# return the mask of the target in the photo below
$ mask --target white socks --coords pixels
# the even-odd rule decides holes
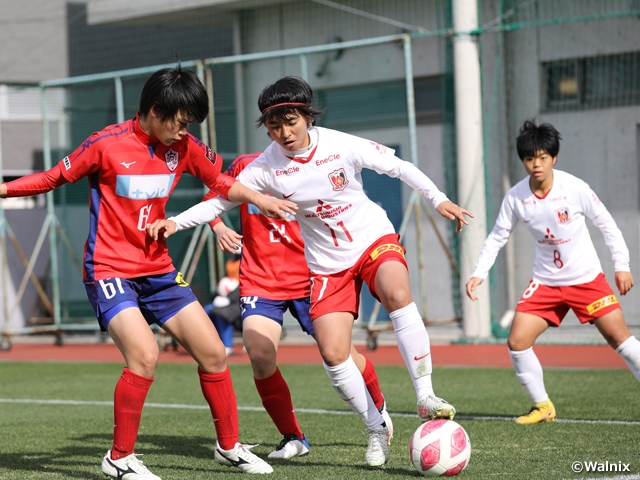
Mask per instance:
[[[333,388],[344,401],[350,406],[353,411],[361,416],[368,428],[378,428],[385,422],[374,403],[367,389],[363,378],[351,356],[347,360],[341,364],[336,366],[328,366],[323,362],[324,367],[331,381]]]
[[[615,351],[622,356],[631,371],[638,381],[640,381],[640,342],[633,336],[631,336],[620,345]]]
[[[432,370],[432,362],[430,348],[429,336],[415,303],[412,303],[402,308],[389,313],[394,329],[399,350],[409,371],[418,399],[428,395],[434,395],[431,378]]]
[[[536,355],[533,351],[533,347],[522,351],[513,351],[509,350],[510,357],[518,378],[521,384],[526,391],[533,403],[539,403],[548,400],[548,395],[545,390],[542,367]]]

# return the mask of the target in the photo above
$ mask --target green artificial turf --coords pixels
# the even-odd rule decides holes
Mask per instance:
[[[529,401],[511,369],[487,368],[437,368],[433,376],[435,391],[458,408],[457,421],[467,430],[473,446],[470,464],[457,478],[476,479],[555,479],[615,477],[621,473],[573,473],[572,462],[630,463],[628,475],[640,473],[640,385],[627,370],[545,370],[546,387],[557,408],[559,422],[527,426],[515,425],[513,417],[530,409]],[[121,365],[93,363],[4,363],[0,363],[0,479],[104,479],[100,469],[101,458],[112,443],[112,390],[121,372]],[[308,457],[273,462],[273,479],[383,479],[420,478],[410,463],[408,451],[409,438],[420,424],[415,411],[415,394],[405,367],[376,367],[395,428],[390,461],[384,468],[368,468],[364,461],[367,439],[362,421],[335,394],[321,365],[281,366],[284,377],[288,381],[301,426],[312,447]],[[147,399],[136,449],[149,469],[165,480],[226,478],[237,479],[247,476],[235,469],[221,466],[212,461],[215,438],[213,423],[201,393],[195,365],[161,364]],[[239,410],[241,442],[259,445],[253,451],[264,458],[277,446],[281,437],[260,404],[248,365],[231,365]]]

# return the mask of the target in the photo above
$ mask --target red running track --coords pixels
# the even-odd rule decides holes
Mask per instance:
[[[113,344],[69,344],[62,346],[43,344],[13,344],[9,351],[0,351],[0,361],[25,361],[42,362],[52,361],[75,362],[123,362],[122,356]],[[576,346],[572,345],[542,345],[533,347],[544,367],[576,368],[626,369],[626,363],[610,346],[602,345]],[[485,344],[487,345],[431,345],[431,352],[434,366],[470,366],[493,367],[512,367],[506,345]],[[321,364],[321,358],[315,345],[281,345],[278,352],[278,364]],[[396,346],[378,346],[377,350],[371,351],[364,346],[357,346],[358,350],[365,355],[376,365],[405,365]],[[183,349],[161,351],[159,362],[167,363],[196,363]],[[228,364],[249,364],[248,355],[241,353],[241,346],[235,346],[235,355],[228,357]]]

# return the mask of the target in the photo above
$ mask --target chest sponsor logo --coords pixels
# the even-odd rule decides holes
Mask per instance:
[[[312,218],[316,217],[321,219],[332,218],[348,210],[353,206],[351,203],[345,206],[333,206],[322,201],[323,200],[318,200],[318,205],[316,208],[315,214],[306,214],[304,218]]]
[[[173,172],[177,168],[179,161],[179,153],[172,149],[168,149],[164,154],[165,162],[169,170]]]
[[[538,243],[552,245],[561,245],[570,242],[571,240],[570,238],[568,239],[557,238],[555,234],[551,230],[550,228],[546,228],[546,232],[543,239],[538,240]]]
[[[340,154],[330,154],[325,158],[316,160],[315,162],[316,166],[319,166],[340,159]]]
[[[571,218],[569,209],[567,207],[563,207],[556,210],[556,219],[557,223],[563,225],[563,224],[567,224],[571,222]]]
[[[375,261],[379,256],[385,253],[394,252],[399,253],[403,258],[405,257],[404,250],[400,245],[394,244],[384,244],[377,247],[370,253],[370,258]]]
[[[175,177],[175,175],[171,174],[161,175],[118,175],[116,179],[116,195],[127,198],[137,200],[145,200],[155,198],[163,198],[168,197],[170,191]]]
[[[614,305],[619,303],[615,295],[612,294],[599,299],[592,303],[586,306],[588,314],[592,315],[597,312],[611,305]]]
[[[70,170],[71,168],[71,162],[68,156],[66,156],[63,160],[64,165],[66,170]]]
[[[339,191],[344,190],[349,183],[346,173],[343,167],[339,169],[334,171],[329,174],[328,177],[332,185],[333,191]]]

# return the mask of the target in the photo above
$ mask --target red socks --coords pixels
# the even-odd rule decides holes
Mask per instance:
[[[265,409],[282,435],[294,434],[302,439],[302,435],[293,407],[289,388],[280,371],[276,369],[275,373],[269,377],[264,379],[253,378]]]
[[[217,440],[221,448],[225,450],[233,449],[238,441],[239,430],[238,427],[238,418],[235,392],[234,392],[229,368],[227,367],[225,371],[217,374],[213,373],[205,373],[199,367],[198,370],[202,391],[211,411],[217,436]]]
[[[123,373],[116,386],[114,394],[114,435],[111,453],[111,458],[114,460],[125,457],[133,453],[136,440],[139,428],[143,406],[149,389],[154,379],[141,376],[132,372],[124,366]]]
[[[384,402],[384,398],[381,391],[377,375],[374,366],[369,359],[365,357],[366,363],[365,368],[362,374],[364,380],[367,388],[377,408],[380,409]]]

